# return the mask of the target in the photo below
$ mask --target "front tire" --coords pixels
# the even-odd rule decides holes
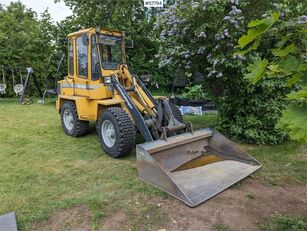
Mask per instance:
[[[179,109],[175,104],[169,102],[169,105],[172,112],[176,120],[177,120],[182,123],[184,123],[183,117],[180,110]],[[175,131],[175,134],[178,134],[176,135],[184,133],[184,129],[179,130]]]
[[[61,123],[65,133],[70,136],[77,137],[82,136],[88,133],[89,127],[89,122],[80,120],[78,118],[77,110],[74,102],[70,101],[65,101],[62,106],[61,109]]]
[[[97,126],[97,130],[102,147],[106,154],[114,158],[123,157],[130,153],[133,148],[135,144],[135,129],[127,113],[123,109],[116,107],[111,107],[102,112],[98,121]]]

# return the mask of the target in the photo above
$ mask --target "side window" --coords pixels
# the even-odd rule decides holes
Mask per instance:
[[[101,75],[101,71],[99,61],[98,52],[97,48],[98,48],[96,43],[96,39],[95,35],[92,35],[91,38],[91,44],[92,54],[91,61],[92,59],[91,64],[92,76],[92,80],[98,80],[98,79]]]
[[[106,63],[112,62],[111,61],[112,57],[111,51],[111,47],[112,46],[108,45],[103,44],[102,47],[103,52],[102,53],[102,61]]]
[[[88,77],[88,46],[83,45],[82,40],[82,35],[81,37],[77,37],[76,41],[77,45],[77,56],[78,76],[86,78]]]
[[[74,56],[73,43],[73,39],[71,39],[73,38],[69,39],[68,44],[68,70],[69,76],[73,76],[74,74]]]

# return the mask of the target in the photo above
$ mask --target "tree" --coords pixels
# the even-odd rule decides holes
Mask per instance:
[[[0,62],[1,66],[18,68],[21,67],[25,72],[25,67],[32,67],[41,80],[44,76],[45,65],[50,54],[54,50],[53,41],[53,34],[54,26],[52,25],[49,13],[46,11],[42,14],[40,20],[37,19],[37,14],[30,9],[26,9],[24,5],[19,2],[16,2],[9,5],[0,7]],[[8,88],[9,95],[13,94],[11,88]]]

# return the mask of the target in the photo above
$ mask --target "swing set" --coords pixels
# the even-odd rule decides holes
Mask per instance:
[[[9,72],[11,74],[12,80],[13,91],[15,92],[16,96],[20,96],[22,92],[24,87],[23,82],[22,72],[21,68],[6,67],[2,67],[2,81],[0,84],[0,94],[4,95],[5,93],[6,95],[7,87],[6,74]],[[16,74],[19,75],[19,82],[17,82],[15,76]]]
[[[43,95],[39,86],[38,82],[36,78],[33,74],[33,69],[31,68],[26,68],[26,75],[25,79],[22,74],[22,73],[24,69],[23,68],[9,67],[2,67],[2,83],[0,83],[0,94],[3,95],[7,93],[8,85],[6,83],[11,82],[6,80],[10,78],[11,81],[13,90],[17,97],[19,97],[19,103],[22,104],[31,104],[32,102],[31,98],[26,98],[25,93],[26,95],[26,90],[29,83],[30,78],[32,78],[40,96],[42,98]]]
[[[4,95],[7,94],[8,87],[7,83],[9,83],[8,79],[12,80],[12,88],[18,98],[19,96],[19,104],[32,104],[32,99],[26,97],[27,89],[29,85],[30,80],[32,79],[40,97],[39,103],[44,103],[47,95],[57,95],[57,82],[62,64],[64,59],[64,55],[60,54],[62,55],[56,58],[60,58],[56,68],[56,73],[51,75],[51,63],[53,55],[50,56],[46,67],[45,85],[44,91],[41,90],[39,83],[36,77],[32,68],[30,67],[25,68],[7,67],[1,67],[2,71],[2,83],[0,80],[0,95]],[[24,69],[26,70],[26,77],[24,78],[22,74]],[[19,80],[18,78],[19,75]]]
[[[2,70],[2,83],[0,83],[0,94],[6,94],[6,88],[7,88],[5,76],[3,68]]]

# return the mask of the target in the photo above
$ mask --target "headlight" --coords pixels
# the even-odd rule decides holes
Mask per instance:
[[[107,84],[111,84],[111,77],[104,77],[104,83]]]

